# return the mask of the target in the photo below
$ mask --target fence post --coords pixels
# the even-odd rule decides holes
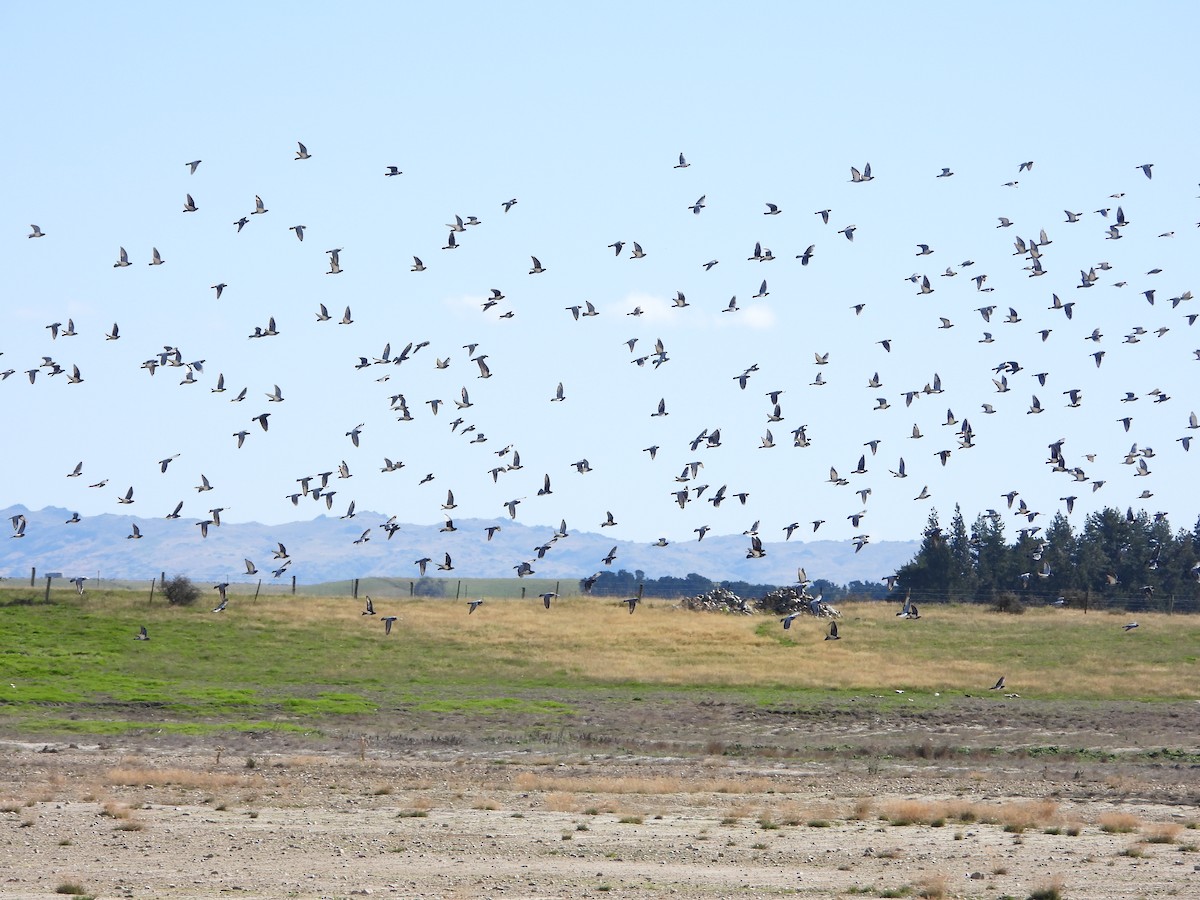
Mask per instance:
[[[296,593],[296,576],[292,574],[291,579],[291,594],[294,596]]]
[[[46,577],[45,595],[44,600],[47,604],[49,601],[51,582],[51,578],[48,574]]]
[[[150,594],[149,598],[148,605],[152,604],[154,598],[155,588],[156,583],[154,578],[152,577],[151,583]]]
[[[354,577],[352,585],[352,595],[353,599],[358,599],[359,579]]]
[[[1085,590],[1083,607],[1084,609],[1084,614],[1087,614],[1088,610],[1089,601],[1090,595],[1090,589]]]
[[[526,597],[526,588],[525,586],[521,586],[521,599],[525,599]]]
[[[461,597],[461,580],[458,580],[456,587],[456,600],[459,600]]]
[[[560,582],[556,580],[555,591],[556,596],[560,594]]]
[[[1169,598],[1168,603],[1167,614],[1172,616],[1175,599],[1175,595],[1173,593]]]
[[[36,585],[36,567],[31,567],[31,577],[30,586],[33,587]]]
[[[415,597],[415,582],[410,581],[410,597]]]
[[[165,586],[166,579],[165,576],[165,571],[161,571],[163,572],[160,572],[160,583]]]

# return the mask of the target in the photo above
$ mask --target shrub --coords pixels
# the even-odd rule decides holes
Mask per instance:
[[[1139,820],[1131,814],[1118,812],[1110,812],[1101,815],[1098,820],[1102,832],[1113,834],[1133,832],[1140,824]]]
[[[201,596],[201,591],[190,579],[182,575],[176,575],[163,585],[163,590],[168,602],[173,605],[190,605],[196,602]]]
[[[1054,877],[1050,882],[1035,889],[1028,895],[1028,900],[1061,900],[1062,896],[1062,883],[1060,878]]]
[[[1026,609],[1025,605],[1018,596],[1009,592],[998,595],[991,608],[995,612],[1007,613],[1016,615],[1024,613]]]

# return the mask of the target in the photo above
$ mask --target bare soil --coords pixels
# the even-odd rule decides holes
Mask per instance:
[[[979,697],[908,711],[893,697],[800,710],[649,694],[639,701],[593,698],[562,719],[516,714],[394,713],[322,735],[236,734],[201,739],[149,733],[109,740],[35,740],[13,733],[0,747],[0,898],[50,898],[73,886],[95,897],[244,898],[424,897],[429,898],[880,896],[1018,897],[1053,886],[1071,898],[1200,897],[1200,703],[1062,703]],[[895,824],[907,814],[926,824]]]

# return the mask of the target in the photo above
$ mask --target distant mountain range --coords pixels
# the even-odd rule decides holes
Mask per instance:
[[[603,569],[641,571],[649,578],[698,574],[712,580],[775,584],[794,583],[798,566],[805,568],[809,577],[845,585],[852,581],[877,582],[916,556],[918,541],[870,543],[857,555],[850,541],[764,542],[764,558],[746,559],[749,538],[741,535],[716,535],[661,547],[579,530],[555,541],[539,560],[535,549],[550,542],[555,529],[507,520],[456,519],[454,532],[443,532],[441,525],[402,524],[390,539],[379,526],[387,517],[363,511],[350,520],[325,517],[277,525],[234,523],[208,527],[208,538],[202,538],[196,519],[165,520],[110,514],[88,517],[70,525],[71,511],[51,506],[35,512],[15,505],[0,512],[6,524],[11,516],[26,516],[25,536],[0,542],[0,576],[17,579],[28,577],[31,570],[114,579],[150,579],[163,572],[205,580],[251,581],[270,576],[285,561],[272,558],[278,543],[283,542],[292,561],[284,577],[306,584],[370,577],[417,577],[416,559],[432,557],[427,574],[432,577],[513,578],[518,563],[529,560],[537,577],[578,579]],[[435,568],[449,552],[454,569],[448,573]],[[253,560],[260,574],[248,576],[244,560]],[[610,567],[600,561],[615,547],[616,559]],[[492,540],[486,540],[486,527],[499,526]],[[143,537],[130,538],[136,523]],[[369,540],[355,543],[368,530]]]

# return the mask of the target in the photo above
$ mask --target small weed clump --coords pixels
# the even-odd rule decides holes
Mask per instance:
[[[1144,828],[1142,832],[1142,839],[1148,844],[1175,844],[1183,828],[1178,823],[1163,823]]]
[[[1060,878],[1055,877],[1048,883],[1038,887],[1029,894],[1027,900],[1062,900],[1062,894],[1063,886]]]
[[[926,876],[917,885],[917,895],[928,900],[941,900],[947,896],[949,877],[941,873]]]
[[[1127,813],[1111,812],[1100,815],[1098,821],[1101,831],[1108,833],[1130,833],[1136,830],[1140,824],[1136,816]]]

